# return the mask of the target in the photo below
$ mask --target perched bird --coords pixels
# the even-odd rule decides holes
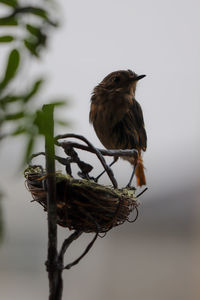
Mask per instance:
[[[145,77],[145,75],[138,75],[130,70],[120,70],[111,73],[104,78],[101,83],[94,88],[91,100],[90,114],[89,118],[101,143],[108,149],[138,149],[138,155],[137,159],[130,156],[122,157],[133,165],[133,172],[130,180],[128,186],[130,186],[134,173],[135,173],[138,187],[146,184],[146,182],[142,157],[142,151],[146,151],[147,145],[147,137],[144,123],[143,114],[140,104],[135,100],[135,94],[137,82],[141,79]]]

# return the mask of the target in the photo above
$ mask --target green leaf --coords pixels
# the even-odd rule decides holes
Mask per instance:
[[[18,2],[15,0],[0,0],[0,3],[2,3],[15,8],[18,6]]]
[[[48,14],[47,13],[44,9],[40,8],[35,8],[34,6],[30,12],[33,14],[38,16],[44,19],[47,19],[48,18]]]
[[[33,14],[43,19],[51,25],[56,27],[57,26],[59,25],[57,23],[50,20],[48,16],[48,12],[45,10],[41,8],[35,7],[31,7],[32,8],[28,9],[28,12]]]
[[[49,103],[49,104],[55,106],[53,107],[58,106],[63,106],[67,104],[66,100],[61,100],[63,101],[54,101]]]
[[[52,128],[53,127],[52,112],[54,109],[54,105],[50,104],[46,105],[44,105],[42,110],[38,110],[36,113],[35,121],[34,123],[38,128],[40,134],[46,136],[50,134],[50,128]]]
[[[45,46],[46,44],[47,37],[46,34],[43,33],[41,29],[32,25],[28,24],[26,27],[29,32],[30,34],[31,32],[31,36],[27,39],[25,40],[27,41],[33,45],[34,47],[35,45],[35,49],[39,47],[40,46]]]
[[[29,24],[27,24],[26,27],[27,30],[33,35],[37,37],[38,37],[38,36],[40,33],[40,28],[34,26]]]
[[[25,39],[24,42],[25,47],[28,49],[31,54],[37,57],[39,57],[39,55],[36,49],[37,48],[37,44],[36,44],[33,42],[27,39]]]
[[[36,111],[36,113],[34,123],[37,126],[39,134],[43,134],[42,135],[45,133],[46,129],[45,129],[47,125],[45,125],[44,114],[42,111],[43,110],[40,110]]]
[[[21,96],[8,95],[0,99],[0,106],[5,106],[7,104],[21,100],[22,100],[22,96]]]
[[[46,165],[50,167],[54,165],[55,163],[54,154],[55,156],[54,141],[54,106],[50,104],[46,105],[43,105],[42,109],[43,117],[43,133],[45,137],[45,145],[46,161]]]
[[[34,84],[30,92],[24,97],[23,101],[26,103],[38,92],[43,82],[43,80],[41,79],[39,80],[37,80]]]
[[[0,26],[17,26],[18,24],[18,20],[14,17],[3,17],[5,18],[0,18]]]
[[[18,50],[16,49],[15,49],[11,51],[9,56],[5,73],[4,78],[0,84],[0,90],[4,89],[7,85],[15,76],[17,72],[20,62],[20,55]]]
[[[25,163],[29,161],[34,148],[35,142],[35,137],[33,136],[29,136],[25,150],[24,159],[24,163]]]
[[[20,119],[24,117],[25,115],[26,114],[22,111],[20,112],[19,112],[11,114],[6,115],[4,120],[8,121],[12,121]]]
[[[15,37],[8,35],[4,36],[0,36],[0,43],[6,43],[11,42],[15,39],[13,38]]]
[[[9,104],[17,101],[21,101],[22,99],[22,97],[20,96],[8,95],[0,99],[0,108],[4,110],[6,109]]]
[[[23,126],[19,126],[12,132],[12,136],[18,136],[18,135],[26,133],[26,128]]]

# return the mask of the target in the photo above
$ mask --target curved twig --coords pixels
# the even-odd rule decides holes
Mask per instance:
[[[133,209],[136,211],[136,215],[134,219],[132,220],[127,219],[127,220],[129,223],[133,223],[137,220],[139,213],[138,208],[136,207]]]
[[[110,150],[96,148],[102,155],[107,156],[117,156],[121,157],[126,156],[136,156],[137,158],[138,152],[136,149],[115,149],[117,150],[109,149]],[[65,142],[57,143],[58,146],[60,146],[65,149],[66,148],[70,147],[79,149],[93,153],[95,153],[95,151],[89,147],[85,145],[74,142],[68,141],[63,141]]]
[[[136,198],[139,198],[142,194],[148,190],[147,186],[145,189],[136,196]]]
[[[99,159],[101,163],[106,171],[112,183],[114,188],[117,188],[118,185],[111,168],[107,165],[105,160],[101,153],[98,149],[94,147],[92,143],[91,143],[84,137],[80,135],[74,134],[65,134],[63,135],[59,135],[55,137],[55,142],[57,142],[56,144],[59,145],[59,143],[57,141],[60,139],[69,138],[75,138],[79,139],[83,141],[92,149]]]
[[[79,262],[89,251],[93,245],[96,240],[98,236],[98,232],[97,232],[92,240],[88,245],[85,250],[82,254],[83,255],[81,255],[75,260],[71,263],[67,264],[63,269],[69,269],[73,266],[79,263]]]
[[[66,251],[73,241],[77,239],[83,232],[79,231],[76,231],[70,235],[67,239],[65,239],[60,250],[59,255],[58,253],[58,258],[59,264],[63,265],[63,261],[64,255]],[[62,268],[63,270],[63,267]]]

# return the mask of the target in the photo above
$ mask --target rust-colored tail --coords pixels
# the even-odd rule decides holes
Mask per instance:
[[[146,185],[146,180],[144,171],[144,167],[141,155],[139,153],[139,158],[138,156],[135,172],[137,184],[139,186]]]

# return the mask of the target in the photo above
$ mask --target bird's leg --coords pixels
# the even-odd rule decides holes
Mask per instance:
[[[129,181],[126,187],[128,188],[132,188],[131,185],[133,178],[135,174],[136,164],[134,164],[132,173]],[[133,189],[135,189],[134,187]]]
[[[96,182],[98,182],[99,178],[106,172],[105,170],[97,176],[94,180]],[[114,158],[110,165],[108,166],[111,167],[118,159],[118,157],[114,157]]]

